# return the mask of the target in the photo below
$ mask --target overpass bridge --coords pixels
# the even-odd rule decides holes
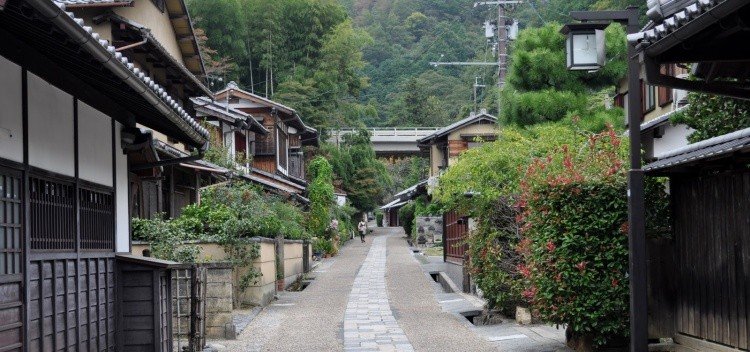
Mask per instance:
[[[440,129],[439,127],[418,127],[414,128],[398,127],[393,128],[370,128],[366,129],[371,133],[371,139],[375,152],[378,157],[393,157],[418,155],[422,154],[416,142]],[[361,129],[342,129],[331,131],[328,142],[338,145],[343,142],[345,136],[359,131]]]

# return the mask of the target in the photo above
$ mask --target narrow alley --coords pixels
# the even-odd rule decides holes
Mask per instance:
[[[469,305],[473,298],[457,293],[446,294],[438,284],[433,281],[407,245],[401,228],[375,228],[372,236],[368,236],[365,244],[353,239],[343,247],[338,257],[324,260],[312,273],[313,281],[305,290],[297,292],[283,292],[278,299],[255,316],[234,341],[216,341],[210,345],[220,351],[535,351],[566,351],[563,331],[547,326],[523,327],[510,320],[499,325],[477,327],[447,307],[465,299]]]

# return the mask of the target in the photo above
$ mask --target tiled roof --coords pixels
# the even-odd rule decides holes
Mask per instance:
[[[110,57],[107,59],[120,65],[128,70],[130,77],[140,81],[144,87],[154,94],[176,114],[202,137],[208,140],[210,132],[203,127],[180,106],[176,100],[169,95],[165,89],[145,74],[142,70],[138,68],[119,52],[106,40],[101,38],[99,34],[93,31],[93,28],[85,25],[84,20],[78,18],[71,12],[63,12],[73,21],[89,36],[88,40],[95,42],[106,51],[106,55]],[[64,11],[66,4],[58,1],[50,1],[58,6],[61,11]],[[149,94],[143,90],[142,94]],[[96,53],[97,56],[102,53]]]
[[[718,5],[726,2],[737,1],[739,0],[698,0],[694,3],[689,5],[683,9],[664,19],[662,23],[658,24],[652,22],[645,27],[643,31],[628,35],[628,42],[635,43],[645,46],[650,45],[664,38],[691,22],[697,20],[702,17],[709,21],[716,20],[712,15],[702,16]]]
[[[58,0],[58,2],[71,6],[84,5],[105,5],[109,4],[116,5],[128,5],[134,1],[132,0]]]
[[[255,128],[252,129],[263,134],[267,134],[271,132],[267,129],[251,115],[237,109],[231,107],[224,103],[218,101],[214,101],[207,97],[191,98],[194,105],[195,109],[202,113],[212,116],[222,117],[229,120],[236,121],[236,120],[245,121]]]
[[[692,144],[675,150],[662,156],[656,161],[646,165],[643,169],[648,172],[652,172],[711,158],[724,156],[730,153],[750,147],[750,128],[748,128]]]
[[[455,130],[463,127],[470,124],[483,120],[488,120],[497,123],[497,118],[485,112],[482,112],[478,114],[473,113],[468,117],[442,128],[431,134],[417,141],[419,144],[423,144],[427,142],[432,139],[441,137],[450,133]]]
[[[645,131],[668,122],[673,115],[686,109],[690,105],[686,105],[664,114],[654,119],[648,121],[641,124],[641,131]]]

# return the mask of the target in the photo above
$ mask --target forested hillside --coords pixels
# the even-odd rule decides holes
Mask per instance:
[[[496,68],[491,66],[467,67],[443,66],[431,67],[429,61],[496,61],[491,44],[484,36],[483,21],[496,18],[495,8],[488,6],[474,7],[471,0],[190,0],[188,4],[199,31],[205,33],[203,53],[212,72],[209,78],[213,89],[218,89],[230,80],[236,80],[245,88],[295,107],[310,124],[322,129],[361,126],[440,126],[465,116],[473,107],[473,86],[475,82],[488,87],[478,89],[479,106],[497,114],[500,95],[495,88]],[[567,21],[568,11],[589,8],[623,8],[629,4],[645,5],[644,0],[531,0],[512,9],[508,16],[518,19],[521,28]]]

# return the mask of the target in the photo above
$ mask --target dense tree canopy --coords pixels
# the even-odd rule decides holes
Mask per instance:
[[[602,130],[606,121],[616,126],[622,124],[622,111],[618,109],[607,109],[601,100],[602,90],[611,89],[626,71],[624,30],[619,26],[611,26],[606,29],[607,55],[608,61],[604,68],[594,73],[568,70],[566,66],[565,37],[559,34],[560,25],[553,23],[543,27],[527,29],[521,32],[513,47],[507,85],[501,95],[501,116],[506,124],[525,126],[540,123],[574,119],[583,121],[583,124],[593,130]]]

